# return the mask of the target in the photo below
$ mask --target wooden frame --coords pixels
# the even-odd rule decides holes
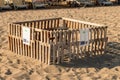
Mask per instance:
[[[9,48],[11,51],[20,55],[27,56],[36,59],[40,61],[40,63],[51,64],[58,64],[67,60],[68,61],[72,60],[73,59],[77,59],[86,57],[90,57],[104,54],[104,52],[106,48],[107,41],[108,39],[106,35],[107,33],[107,26],[97,24],[93,23],[76,20],[72,19],[64,18],[54,18],[50,19],[47,19],[31,21],[17,22],[9,24],[8,29],[8,38]],[[29,27],[31,32],[30,41],[31,39],[30,46],[23,44],[22,37],[22,27],[24,26]],[[85,28],[89,29],[89,45],[83,46],[80,45],[80,30],[83,29],[87,29]]]

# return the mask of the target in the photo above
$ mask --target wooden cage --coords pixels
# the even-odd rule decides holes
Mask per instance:
[[[40,61],[40,63],[51,64],[58,64],[65,61],[69,61],[73,59],[77,59],[87,57],[92,57],[92,56],[104,54],[104,52],[106,48],[107,41],[108,39],[106,35],[107,33],[107,26],[96,24],[88,22],[81,21],[72,19],[64,18],[54,18],[50,19],[47,19],[31,21],[17,22],[9,24],[8,28],[8,32],[9,48],[11,51],[20,55],[27,56],[36,59]],[[89,44],[84,46],[81,46],[80,43],[80,30],[83,29],[89,29]],[[22,33],[22,28],[23,26],[31,28],[30,29],[30,45],[23,44]]]

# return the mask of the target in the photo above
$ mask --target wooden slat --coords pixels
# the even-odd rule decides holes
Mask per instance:
[[[36,58],[38,61],[39,57],[39,43],[40,42],[36,41],[36,46],[35,44],[36,48],[35,46],[36,53],[34,54],[36,54]]]
[[[108,39],[107,37],[106,34],[107,36],[107,26],[105,26],[105,31],[104,38],[105,40],[104,43],[105,43],[104,52],[105,52],[107,44]],[[107,38],[106,40],[105,38]]]
[[[50,63],[51,59],[51,43],[48,47],[48,65],[52,63]]]
[[[52,51],[53,57],[52,55],[53,59],[53,61],[52,59],[54,65],[56,62],[56,55],[55,51],[56,49],[55,45],[51,45],[54,47],[52,47]]]
[[[33,58],[36,59],[36,43],[34,41],[33,48],[33,52],[34,50],[33,54]]]
[[[8,45],[10,51],[11,49],[11,38],[12,37],[8,36]]]
[[[39,60],[41,64],[42,62],[42,47],[39,41]]]
[[[19,54],[18,53],[18,48],[17,39],[15,37],[15,44],[16,48],[15,49],[15,53]]]
[[[57,19],[56,24],[57,27],[61,26],[60,25],[60,19]]]
[[[56,51],[55,51],[57,59],[55,60],[57,60],[56,63],[57,64],[59,64],[61,61],[60,60],[63,55],[63,52],[61,55],[60,50],[61,49],[57,49],[60,47],[56,46]]]
[[[45,64],[49,63],[47,62],[48,60],[48,48],[47,50],[48,45],[45,45]]]
[[[43,45],[41,45],[41,63],[43,63],[43,57],[44,59],[43,54]]]
[[[21,39],[20,42],[20,54],[21,56],[23,52],[23,48],[22,44],[23,44]]]

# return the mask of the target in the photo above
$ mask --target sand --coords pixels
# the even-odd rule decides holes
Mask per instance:
[[[118,36],[120,33],[120,6],[109,6],[105,7],[99,7],[81,8],[55,9],[48,9],[28,10],[24,10],[10,11],[6,11],[0,12],[0,80],[120,80],[120,43],[119,45],[120,40],[117,39],[119,38]],[[108,31],[107,35],[109,38],[109,42],[107,46],[107,50],[105,55],[87,59],[75,61],[58,65],[52,65],[48,66],[43,64],[40,64],[39,61],[31,59],[27,57],[19,56],[15,54],[8,50],[7,30],[7,24],[12,22],[30,20],[35,20],[47,18],[52,18],[54,17],[63,17],[72,18],[76,19],[81,20],[92,22],[100,24],[104,24],[108,26]]]

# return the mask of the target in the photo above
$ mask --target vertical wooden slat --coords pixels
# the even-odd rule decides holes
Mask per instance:
[[[46,22],[46,29],[48,29],[48,19]]]
[[[8,25],[9,29],[9,49],[12,50],[12,42],[11,37],[12,39],[11,35],[12,31],[11,33],[12,24],[10,24]]]
[[[10,33],[11,26],[12,25],[8,24],[8,42],[9,50],[11,50],[11,44]]]
[[[36,43],[35,47],[36,46],[35,48],[36,52],[36,56],[35,54],[36,57],[34,58],[39,59],[39,54],[38,56],[39,52],[39,43],[37,39]]]
[[[25,45],[25,56],[27,56],[28,52],[28,45]],[[30,27],[26,24],[28,23],[25,23],[25,27],[29,27],[28,28]]]
[[[99,49],[100,39],[99,41],[100,37],[99,39],[100,31],[99,33],[100,28],[98,26],[97,31],[97,44],[98,42],[97,47],[97,54],[100,55],[99,50]]]
[[[51,20],[49,20],[49,29],[51,29]]]
[[[45,29],[43,27],[44,23],[45,22],[41,21],[41,29]]]
[[[50,65],[51,57],[51,44],[49,44],[48,49],[48,65]]]
[[[47,43],[47,34],[45,30],[44,33],[44,43]]]
[[[91,48],[92,55],[96,55],[94,53],[94,28],[91,28],[92,39]]]
[[[11,37],[11,50],[13,53],[13,37]]]
[[[57,28],[56,23],[56,18],[54,21],[54,28]]]
[[[19,44],[18,46],[18,40],[16,36],[15,40],[16,52],[18,55],[18,48]]]
[[[97,32],[96,31],[96,27],[94,30],[95,33],[94,34],[95,39],[94,37],[95,41],[94,46],[94,52],[96,56],[97,54],[96,52],[97,48],[96,44],[97,46],[97,40],[96,36]]]
[[[50,25],[52,29],[53,27],[53,20],[50,20],[51,24]]]
[[[55,28],[55,20],[52,20],[52,24],[54,30]]]
[[[94,32],[92,27],[90,31],[91,35],[91,49],[90,47],[92,55],[94,55],[93,49],[94,37]]]
[[[69,47],[69,58],[71,59],[72,50],[71,47],[72,47],[71,40],[72,34],[70,30],[68,30],[67,39],[69,42],[68,41]]]
[[[53,60],[53,64],[57,63],[56,62],[56,54],[55,56],[56,53],[55,52],[56,48],[54,44],[53,43],[52,47],[53,45],[52,50],[53,57],[52,55],[53,59],[51,60]]]
[[[41,45],[41,62],[44,63],[43,59],[44,61],[44,47],[45,46]]]
[[[47,32],[46,40],[47,42],[45,43],[49,44],[49,36],[50,32],[48,30]]]
[[[42,47],[40,41],[39,43],[39,60],[41,64],[42,62]]]
[[[56,26],[57,25],[58,28],[60,25],[60,19],[58,19],[57,22]]]
[[[45,45],[43,45],[43,63],[45,63]]]
[[[44,29],[47,29],[46,25],[46,21],[44,21]]]
[[[42,63],[44,63],[44,46],[42,44],[41,48],[42,46]]]
[[[12,29],[12,35],[14,36],[14,28],[15,29],[13,24]],[[15,49],[14,44],[14,37],[13,38],[13,49],[12,47],[13,52],[15,52],[14,49]]]
[[[18,41],[19,47],[19,54],[21,55],[22,54],[22,50],[20,49],[22,49],[21,44],[21,26],[19,24],[18,29],[19,34],[18,32],[19,38],[19,43]]]
[[[15,38],[13,38],[13,51],[15,54]]]
[[[23,53],[23,45],[22,47],[23,43],[22,45],[22,40],[20,38],[20,55],[24,54]]]
[[[63,53],[61,55],[60,53],[60,49],[57,49],[60,47],[56,46],[56,51],[55,51],[57,59],[55,60],[57,60],[56,64],[59,64],[60,62],[60,58]]]
[[[41,21],[39,21],[39,25],[38,28],[41,29],[42,29],[41,26]]]
[[[67,20],[63,20],[65,21],[65,25],[68,29],[69,28],[68,23],[68,21]]]
[[[49,27],[50,22],[49,19],[47,25],[48,23],[47,28],[48,29],[50,29],[50,25]]]
[[[47,50],[47,45],[45,45],[45,61],[46,65],[48,60],[47,59],[47,53],[48,55]]]
[[[100,39],[101,30],[100,32],[101,28],[99,26],[98,33],[99,31],[98,36],[98,40],[99,38],[98,45],[98,53],[100,56],[100,43],[101,39],[100,41],[101,37]]]
[[[105,43],[104,52],[104,54],[106,49],[108,38],[107,40],[106,34],[107,36],[107,26],[103,27],[105,28],[105,32],[104,37],[105,40],[104,41]]]
[[[21,33],[20,30],[20,25],[17,25],[18,38],[18,52],[19,56],[21,52],[20,45],[20,36],[21,38],[20,33]]]
[[[30,45],[31,47],[31,52],[30,55],[32,59],[33,57],[33,53],[34,53],[33,49],[34,51],[33,46],[34,42],[32,41]]]
[[[104,32],[103,33],[103,28],[102,26],[101,33],[101,39],[102,37],[101,44],[101,55],[103,51],[103,40],[104,36],[103,38]]]
[[[24,56],[27,56],[27,46],[28,45],[24,44]],[[25,24],[24,22],[24,26],[27,27],[28,27],[26,22]]]
[[[69,21],[65,20],[68,28],[70,28]]]

